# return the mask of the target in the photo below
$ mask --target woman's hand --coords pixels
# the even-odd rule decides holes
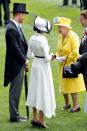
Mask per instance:
[[[61,63],[66,60],[66,57],[65,56],[59,57],[57,55],[56,60]]]
[[[51,61],[52,60],[56,59],[56,55],[54,54],[53,53],[52,57]]]

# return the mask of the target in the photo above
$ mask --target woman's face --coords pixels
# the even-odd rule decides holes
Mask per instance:
[[[80,15],[80,23],[81,23],[83,27],[87,27],[87,19],[85,19],[83,15]]]
[[[60,34],[65,37],[67,34],[69,30],[67,27],[62,26],[58,26],[58,30],[59,34]]]

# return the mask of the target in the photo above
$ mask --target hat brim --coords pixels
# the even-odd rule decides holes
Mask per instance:
[[[9,13],[22,13],[29,14],[29,12],[17,11],[12,11]]]
[[[54,24],[54,25],[67,27],[67,28],[72,29],[72,27],[70,26],[65,25],[61,24]]]

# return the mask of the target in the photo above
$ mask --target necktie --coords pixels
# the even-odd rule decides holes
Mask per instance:
[[[18,29],[22,40],[24,41],[24,39],[22,31],[20,26],[18,26]]]

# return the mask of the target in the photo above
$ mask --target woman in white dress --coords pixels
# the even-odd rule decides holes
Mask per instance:
[[[56,106],[55,99],[54,88],[53,84],[52,73],[50,63],[50,61],[54,59],[55,57],[55,55],[49,54],[49,49],[48,42],[45,36],[44,37],[44,33],[49,33],[51,30],[51,23],[47,20],[43,19],[38,16],[35,18],[34,27],[34,31],[36,31],[36,34],[31,37],[29,41],[28,56],[33,57],[33,60],[30,74],[29,87],[28,95],[26,103],[26,105],[32,107],[33,109],[33,118],[31,122],[31,123],[33,126],[34,127],[39,127],[46,128],[47,126],[44,122],[44,115],[49,118],[50,117],[55,116],[55,110]],[[39,110],[39,118],[37,118],[37,110]]]

